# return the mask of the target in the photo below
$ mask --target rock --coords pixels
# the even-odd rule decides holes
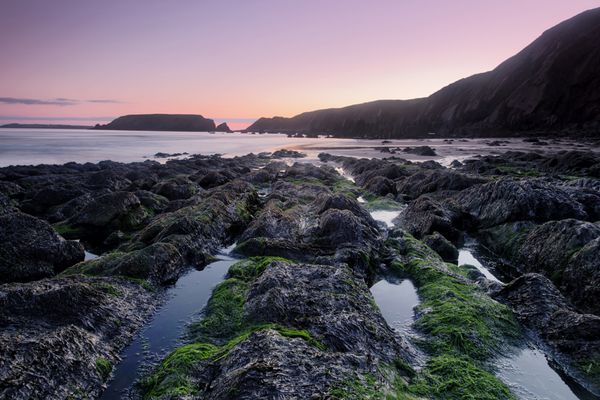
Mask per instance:
[[[516,260],[519,255],[519,250],[528,233],[537,225],[530,221],[518,221],[499,225],[477,231],[478,240],[489,249],[498,255],[510,260]]]
[[[548,222],[533,229],[528,233],[519,249],[518,263],[522,265],[525,271],[542,273],[559,281],[563,278],[563,271],[572,255],[594,239],[600,237],[600,226],[587,222],[570,219]]]
[[[110,169],[107,169],[90,174],[85,183],[93,188],[111,189],[109,190],[113,191],[118,191],[125,190],[131,186],[132,182],[117,171]]]
[[[142,249],[133,251],[126,253],[115,252],[106,254],[98,258],[82,262],[68,269],[64,274],[82,274],[100,276],[125,276],[134,278],[147,280],[158,285],[163,285],[175,282],[185,269],[184,259],[176,248],[172,244],[158,242]]]
[[[375,176],[369,180],[364,185],[365,189],[374,194],[380,196],[385,196],[389,194],[394,195],[396,194],[396,187],[394,181],[391,180],[382,176]]]
[[[518,319],[526,326],[532,329],[544,339],[547,344],[560,354],[568,356],[571,361],[571,368],[578,370],[578,376],[593,376],[593,372],[586,370],[586,366],[600,356],[600,317],[589,314],[581,314],[575,311],[561,294],[554,286],[551,281],[539,274],[530,273],[521,276],[510,283],[495,295],[498,299],[509,304],[513,309]],[[599,385],[589,380],[585,382],[579,382],[588,387],[596,385],[595,392],[599,390]]]
[[[232,133],[233,131],[231,130],[226,122],[224,122],[216,126],[215,131],[215,132],[219,132]]]
[[[12,204],[11,200],[7,197],[0,193],[0,216],[17,211],[17,210]]]
[[[306,154],[293,150],[281,149],[272,153],[271,157],[272,159],[285,158],[302,158],[306,157]]]
[[[588,216],[583,205],[572,198],[571,194],[567,191],[541,181],[531,180],[500,179],[496,181],[471,187],[459,193],[456,197],[456,202],[463,212],[469,215],[478,228],[485,228],[513,221],[527,221],[542,222],[559,219],[572,218],[586,220]]]
[[[112,225],[116,227],[125,226],[136,226],[146,217],[139,200],[133,193],[127,192],[114,192],[99,197],[95,199],[81,210],[74,218],[73,223],[79,225],[101,228]]]
[[[598,301],[600,297],[600,265],[598,261],[600,260],[600,237],[597,237],[575,252],[568,262],[562,276],[562,282],[561,286],[575,305],[585,312],[589,312],[600,316],[600,305]]]
[[[357,281],[349,269],[337,266],[273,263],[262,274],[250,288],[244,314],[253,321],[265,323],[269,322],[306,329],[330,349],[337,352],[350,352],[363,355],[370,354],[374,357],[392,361],[394,357],[406,351],[406,347],[387,325],[379,312],[375,311],[368,288],[365,284]],[[364,329],[368,325],[372,329]]]
[[[204,189],[208,189],[216,187],[225,184],[231,179],[219,171],[210,171],[196,182]]]
[[[13,282],[25,282],[51,276],[84,259],[84,249],[80,243],[72,241],[66,241],[58,235],[48,223],[29,215],[19,212],[14,212],[0,215],[0,283]]]
[[[458,191],[463,190],[472,186],[486,182],[486,180],[479,177],[464,174],[454,171],[445,169],[439,170],[421,170],[414,174],[399,181],[396,185],[396,189],[398,193],[406,196],[410,199],[415,199],[424,194],[440,191]]]
[[[458,257],[458,251],[455,246],[444,237],[437,232],[435,232],[422,238],[423,242],[431,248],[438,253],[443,260],[448,262],[457,263]]]
[[[210,256],[244,229],[250,221],[259,201],[257,193],[251,185],[242,181],[236,180],[207,191],[206,195],[194,204],[182,207],[172,212],[166,212],[156,217],[133,237],[131,243],[127,246],[122,247],[122,250],[137,250],[153,243],[168,243],[173,245],[186,262],[195,265],[204,265]]]
[[[158,152],[154,154],[154,158],[161,158],[178,157],[183,155],[187,155],[190,154],[186,152],[180,153],[172,153]]]
[[[419,163],[419,165],[421,168],[428,169],[444,169],[444,167],[440,164],[437,162],[433,160],[429,160]]]
[[[409,204],[405,211],[398,217],[399,225],[405,229],[415,237],[420,238],[437,231],[451,241],[458,241],[461,237],[461,233],[459,229],[462,225],[462,217],[454,211],[445,203],[439,202],[427,196],[422,196]]]
[[[413,357],[409,347],[390,329],[374,304],[367,286],[362,282],[355,282],[351,270],[342,266],[295,264],[284,262],[272,262],[252,281],[244,297],[242,316],[244,323],[258,328],[237,337],[233,346],[221,356],[211,361],[192,351],[186,359],[191,368],[180,369],[175,367],[180,375],[194,392],[201,390],[202,397],[214,399],[246,398],[333,398],[335,390],[345,386],[349,378],[362,379],[366,376],[374,376],[385,387],[390,387],[392,379],[375,366],[385,363],[405,362]],[[159,368],[145,387],[156,397],[171,392],[171,377]],[[174,360],[187,350],[184,346],[170,356]],[[192,343],[187,348],[206,348],[207,343]],[[222,288],[228,291],[228,285],[236,285],[236,281],[232,280]],[[221,337],[208,337],[209,343],[217,341]],[[184,398],[175,393],[173,398]]]
[[[556,221],[551,221],[538,226],[528,223],[515,223],[502,225],[484,231],[481,236],[482,241],[487,247],[509,259],[521,273],[533,272],[543,274],[554,282],[563,294],[584,312],[600,313],[600,309],[595,300],[600,292],[600,269],[595,261],[600,254],[600,226],[592,223],[571,219]]]
[[[412,154],[423,156],[437,156],[437,154],[434,149],[428,146],[418,146],[414,147],[407,147],[402,150],[407,153]]]
[[[336,248],[345,245],[355,245],[362,247],[364,241],[373,241],[377,240],[378,233],[374,229],[364,225],[352,212],[347,210],[329,209],[321,214],[318,232],[318,237],[317,242],[326,247]]]
[[[0,365],[0,398],[13,399],[56,399],[79,398],[84,392],[86,396],[99,397],[107,377],[106,373],[118,362],[120,352],[153,311],[155,302],[148,291],[136,284],[125,280],[92,278],[74,276],[49,279],[22,284],[0,285],[0,339],[2,361]],[[98,371],[98,361],[103,359],[108,371]]]
[[[157,183],[152,189],[152,193],[153,192],[170,200],[188,199],[199,191],[197,187],[194,183],[187,179],[179,178],[175,178],[170,180]]]

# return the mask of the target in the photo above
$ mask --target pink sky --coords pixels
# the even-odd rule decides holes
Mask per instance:
[[[457,79],[490,69],[525,46],[553,25],[584,10],[600,6],[600,1],[570,0],[519,0],[489,1],[475,0],[303,1],[281,0],[208,1],[106,0],[97,2],[73,0],[5,0],[0,7],[0,124],[11,122],[41,122],[94,123],[129,113],[192,113],[230,122],[238,129],[259,116],[291,116],[304,111],[381,99],[402,99],[426,96]],[[27,99],[60,104],[22,104]]]

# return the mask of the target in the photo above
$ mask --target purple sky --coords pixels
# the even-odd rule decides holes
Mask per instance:
[[[0,124],[13,121],[82,123],[99,122],[127,113],[199,113],[212,118],[231,120],[236,127],[245,126],[245,119],[276,115],[290,116],[303,111],[389,98],[409,98],[425,96],[460,78],[490,69],[528,44],[549,27],[584,10],[600,6],[600,1],[578,0],[391,0],[387,1],[323,0],[221,0],[217,1],[163,0],[2,0],[0,4]]]

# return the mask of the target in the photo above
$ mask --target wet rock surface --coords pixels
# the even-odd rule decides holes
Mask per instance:
[[[78,262],[84,260],[84,247],[78,242],[64,240],[47,222],[15,210],[0,216],[0,283],[29,281],[52,276]]]
[[[118,360],[119,351],[125,346],[152,311],[156,300],[152,294],[136,284],[125,280],[76,276],[63,278],[47,279],[29,283],[0,285],[0,345],[1,349],[0,374],[0,397],[15,399],[60,399],[98,396],[113,366]]]
[[[400,159],[370,160],[320,154],[321,166],[299,161],[289,165],[273,158],[297,158],[296,152],[283,150],[279,154],[237,157],[197,156],[165,162],[75,164],[6,167],[0,171],[0,309],[0,394],[18,399],[78,397],[81,392],[97,398],[122,348],[147,320],[167,287],[190,268],[203,268],[220,248],[236,242],[235,255],[250,258],[247,264],[231,267],[226,280],[215,289],[201,320],[191,326],[187,344],[166,357],[140,385],[146,398],[370,398],[374,393],[399,398],[461,398],[450,383],[456,370],[476,386],[460,388],[478,399],[510,398],[509,390],[482,366],[519,335],[511,313],[552,348],[565,372],[591,387],[599,382],[598,314],[600,239],[600,185],[595,174],[598,156],[581,151],[548,155],[513,152],[454,163],[452,170],[433,162],[419,164]],[[390,328],[374,303],[368,286],[387,273],[414,280],[423,303],[417,307],[415,326],[422,336],[418,341]],[[466,235],[478,239],[517,279],[507,285],[492,284],[474,269],[456,267],[458,249]],[[399,213],[392,229],[374,220],[370,212],[391,209]],[[83,246],[101,257],[83,262]],[[353,177],[355,184],[341,176],[336,167]],[[509,307],[493,301],[487,291]],[[59,376],[52,371],[60,367],[65,371]]]

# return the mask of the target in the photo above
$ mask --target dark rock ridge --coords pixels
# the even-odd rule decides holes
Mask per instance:
[[[250,131],[324,133],[338,136],[392,138],[425,137],[431,132],[441,136],[466,135],[479,136],[518,135],[524,132],[535,132],[598,135],[600,124],[600,48],[596,45],[600,39],[600,8],[584,12],[549,29],[523,50],[491,71],[475,75],[458,81],[425,98],[410,100],[383,100],[341,108],[321,110],[304,113],[291,118],[276,117],[259,119],[246,130]]]
[[[142,114],[138,115],[128,115],[120,117],[105,125],[96,125],[93,129],[113,130],[172,131],[193,131],[206,132],[215,131],[215,122],[211,119],[207,119],[200,115],[172,114]]]

